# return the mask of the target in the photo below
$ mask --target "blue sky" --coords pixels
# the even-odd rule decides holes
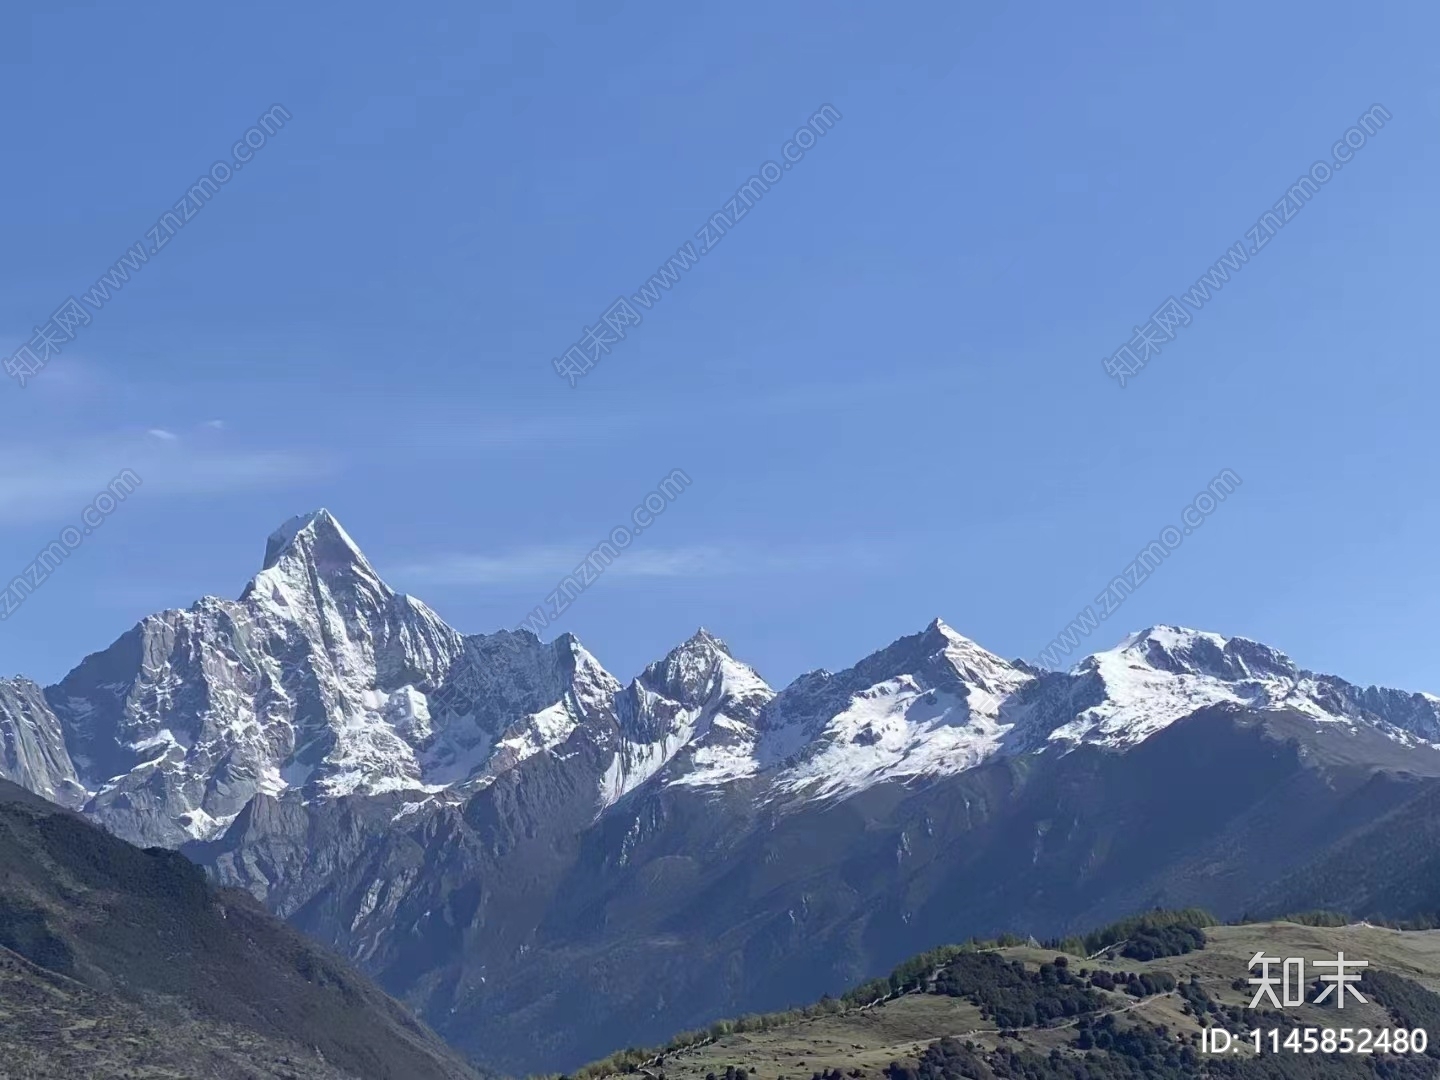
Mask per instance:
[[[1440,12],[1431,4],[1097,4],[1036,11],[1019,5],[632,5],[611,0],[558,4],[134,6],[18,1],[0,15],[6,259],[0,266],[0,352],[17,350],[68,297],[83,294],[275,103],[291,117],[25,387],[0,379],[0,580],[20,573],[123,468],[144,481],[0,627],[1,668],[49,682],[151,611],[242,590],[273,528],[293,513],[329,506],[389,579],[468,632],[514,626],[675,467],[694,483],[558,621],[624,678],[704,623],[775,683],[814,667],[841,667],[938,616],[1004,656],[1033,656],[1224,468],[1245,481],[1076,652],[1108,647],[1133,628],[1170,622],[1266,640],[1307,666],[1364,681],[1437,691],[1435,355],[1429,318],[1436,284]],[[573,390],[551,365],[618,296],[631,295],[826,103],[842,118]],[[1122,391],[1101,364],[1167,297],[1184,292],[1377,102],[1390,119]]]

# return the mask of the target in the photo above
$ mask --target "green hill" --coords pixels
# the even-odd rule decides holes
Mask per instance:
[[[1426,1053],[1305,1053],[1302,1029],[1423,1029],[1440,1040],[1440,931],[1399,931],[1363,925],[1318,926],[1281,922],[1196,927],[1197,912],[1147,916],[1065,944],[1067,951],[1027,944],[981,945],[933,951],[841,1001],[828,1001],[799,1013],[747,1018],[683,1038],[664,1053],[627,1052],[581,1071],[586,1080],[620,1072],[672,1080],[769,1080],[990,1080],[996,1078],[1095,1080],[1112,1077],[1158,1080],[1193,1077],[1278,1078],[1329,1077],[1428,1080],[1440,1074],[1440,1046],[1428,1045]],[[1311,962],[1345,956],[1370,962],[1359,988],[1369,1003],[1348,1002],[1342,1013],[1328,1004],[1252,1011],[1249,960],[1260,950],[1271,956],[1306,958],[1310,984],[1320,972]],[[1211,1028],[1230,1032],[1236,1040],[1228,1054],[1206,1052],[1201,1032]],[[1264,1031],[1265,1052],[1257,1056],[1249,1032]],[[1268,1031],[1279,1030],[1280,1050],[1271,1051]],[[1291,1052],[1284,1043],[1293,1029],[1301,1049]],[[874,1000],[896,986],[899,994]]]

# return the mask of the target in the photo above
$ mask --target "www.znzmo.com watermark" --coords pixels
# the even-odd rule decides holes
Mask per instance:
[[[1054,669],[1059,666],[1060,657],[1073,651],[1080,641],[1116,612],[1128,597],[1146,581],[1156,568],[1195,531],[1243,481],[1232,469],[1224,469],[1180,511],[1181,526],[1168,525],[1127,565],[1122,573],[1114,577],[1091,605],[1086,605],[1037,656],[1036,665]]]
[[[61,530],[57,538],[40,551],[36,558],[0,592],[0,622],[9,618],[30,595],[46,581],[57,567],[95,531],[143,481],[133,470],[125,469],[80,512],[81,526],[70,525]]]
[[[131,273],[136,273],[209,203],[210,199],[244,167],[292,115],[283,105],[275,104],[231,146],[232,161],[217,160],[206,174],[202,174],[172,207],[145,232],[145,238],[133,245],[78,299],[71,295],[42,326],[36,327],[32,339],[4,361],[5,370],[23,388],[93,320],[86,305],[98,312],[130,281]]]
[[[601,574],[621,557],[639,535],[652,525],[693,482],[684,470],[676,468],[658,482],[656,487],[631,509],[628,524],[619,524],[580,561],[572,572],[564,576],[553,591],[523,619],[522,626],[537,635],[558,619],[577,597],[598,581]],[[427,696],[433,713],[440,706],[458,714],[466,712],[473,704],[470,688],[452,683]]]
[[[1189,326],[1193,318],[1186,306],[1199,312],[1225,284],[1285,226],[1317,194],[1392,117],[1383,105],[1376,103],[1331,146],[1332,161],[1318,160],[1284,192],[1279,200],[1246,231],[1245,238],[1235,244],[1178,299],[1171,295],[1143,325],[1135,327],[1133,338],[1102,361],[1106,373],[1123,387],[1175,338],[1179,330]]]
[[[522,623],[525,627],[538,634],[562,614],[577,597],[597,581],[601,573],[610,566],[644,529],[649,527],[693,481],[683,470],[675,469],[659,483],[655,489],[633,508],[630,518],[632,527],[620,524],[610,532],[608,539],[597,544],[577,566],[573,572],[565,576],[545,599],[552,609],[548,614],[543,604],[535,607]]]
[[[558,375],[568,378],[571,388],[625,337],[628,329],[641,324],[642,318],[638,307],[648,311],[662,298],[662,290],[667,292],[706,255],[715,249],[729,232],[784,176],[785,172],[801,161],[809,150],[843,118],[833,105],[825,104],[782,147],[783,166],[774,160],[766,161],[705,223],[694,235],[701,244],[698,251],[694,242],[685,242],[633,296],[620,296],[603,315],[597,326],[583,328],[581,340],[551,361]]]

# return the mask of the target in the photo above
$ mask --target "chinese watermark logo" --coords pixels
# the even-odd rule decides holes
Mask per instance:
[[[1305,974],[1306,962],[1303,957],[1268,957],[1261,951],[1254,955],[1247,966],[1252,972],[1259,966],[1261,975],[1248,979],[1249,984],[1258,987],[1249,1008],[1258,1008],[1262,998],[1267,998],[1278,1010],[1305,1004]],[[1343,952],[1338,952],[1335,961],[1319,960],[1310,962],[1315,968],[1334,970],[1319,975],[1320,981],[1327,984],[1313,1000],[1313,1004],[1322,1004],[1335,993],[1335,1007],[1343,1009],[1347,992],[1360,1004],[1368,1003],[1355,986],[1363,979],[1360,970],[1370,965],[1366,960],[1345,960]],[[1280,965],[1280,975],[1271,974],[1274,965]]]

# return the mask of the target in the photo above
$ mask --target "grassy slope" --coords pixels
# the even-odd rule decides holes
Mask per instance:
[[[728,1035],[708,1044],[665,1056],[663,1070],[668,1080],[701,1080],[711,1071],[723,1076],[726,1066],[745,1067],[753,1080],[807,1080],[814,1071],[860,1069],[873,1078],[893,1060],[912,1062],[929,1043],[946,1035],[968,1037],[984,1047],[1017,1046],[1016,1039],[1000,1040],[993,1024],[982,1021],[976,1007],[958,999],[913,993],[874,1007],[807,1019],[770,1031]],[[1409,978],[1432,990],[1440,991],[1440,931],[1402,932],[1359,926],[1324,929],[1282,922],[1208,928],[1209,943],[1203,951],[1143,963],[1122,958],[1113,962],[1070,956],[1071,965],[1120,971],[1166,971],[1185,982],[1194,973],[1214,999],[1231,1006],[1248,1005],[1251,991],[1232,990],[1231,981],[1249,976],[1246,965],[1255,952],[1331,960],[1342,949],[1349,958],[1368,959],[1374,968]],[[1119,993],[1109,995],[1115,1011],[1132,1020],[1168,1025],[1173,1032],[1198,1032],[1197,1019],[1183,1014],[1178,993],[1159,995],[1139,1001]],[[1024,1030],[1018,1043],[1044,1054],[1068,1041],[1075,1032],[1057,1028]],[[1351,1004],[1344,1010],[1344,1026],[1380,1028],[1393,1027],[1383,1009]],[[1286,1012],[1312,1027],[1340,1026],[1333,1011],[1308,1005]],[[999,950],[1004,956],[1037,965],[1058,955],[1052,950],[1018,947]]]

